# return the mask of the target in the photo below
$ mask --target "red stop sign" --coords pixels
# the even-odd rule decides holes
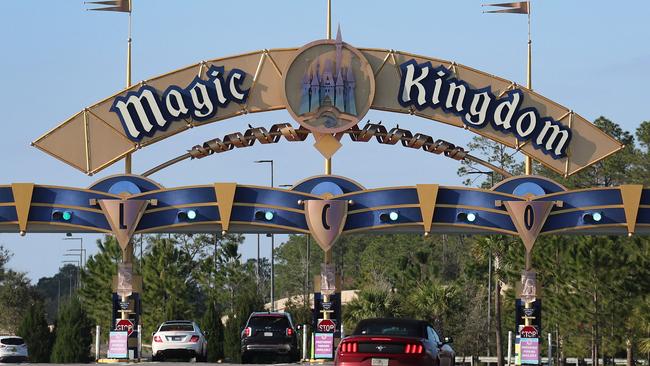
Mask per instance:
[[[336,327],[336,323],[332,320],[328,319],[319,319],[317,326],[317,331],[323,333],[331,333],[335,332]]]
[[[538,338],[538,332],[535,326],[525,326],[521,329],[520,334],[520,336],[524,338]]]
[[[129,336],[133,333],[134,329],[133,323],[128,319],[120,319],[116,324],[115,330],[118,331],[127,331]]]

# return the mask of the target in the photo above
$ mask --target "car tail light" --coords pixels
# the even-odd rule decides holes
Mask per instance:
[[[245,337],[250,337],[252,332],[252,328],[250,327],[248,327],[244,329],[244,333]]]
[[[424,349],[422,345],[420,344],[407,344],[405,347],[405,353],[408,354],[419,354],[423,353]]]
[[[190,338],[190,342],[195,343],[199,341],[199,337],[198,335],[194,335]]]
[[[154,342],[162,342],[162,340],[160,336],[156,335],[154,337]]]
[[[343,342],[341,346],[341,350],[342,352],[351,353],[356,353],[358,350],[358,346],[356,342]]]
[[[288,336],[292,336],[294,332],[292,328],[287,328],[286,331],[286,335]]]

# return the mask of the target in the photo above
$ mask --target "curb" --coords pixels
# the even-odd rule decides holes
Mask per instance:
[[[103,364],[107,364],[126,363],[137,363],[141,362],[141,360],[135,359],[120,359],[106,358],[103,358],[96,360],[96,363]]]

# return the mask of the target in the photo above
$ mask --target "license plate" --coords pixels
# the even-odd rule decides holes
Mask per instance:
[[[9,347],[8,350],[10,352],[15,352],[17,351],[16,347]]]
[[[388,366],[389,364],[389,359],[381,358],[372,358],[371,361],[371,366]]]
[[[264,332],[264,336],[267,337],[271,337],[273,336],[273,332]]]

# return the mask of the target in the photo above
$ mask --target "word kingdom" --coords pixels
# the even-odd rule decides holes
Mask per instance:
[[[124,96],[116,98],[110,110],[118,115],[128,138],[135,141],[140,141],[146,136],[152,137],[157,131],[163,131],[167,129],[171,122],[189,118],[199,121],[204,121],[214,117],[220,107],[226,107],[229,102],[244,103],[248,96],[248,90],[240,90],[246,75],[244,71],[232,68],[224,82],[224,68],[212,66],[207,70],[207,81],[197,77],[184,89],[174,85],[168,87],[160,98],[156,89],[146,85],[133,92],[129,92]]]
[[[505,93],[504,97],[498,99],[491,92],[490,87],[479,89],[473,89],[464,81],[454,78],[450,78],[450,71],[441,65],[435,68],[428,62],[421,64],[412,59],[400,65],[401,71],[401,79],[398,100],[400,104],[405,107],[413,106],[419,110],[427,108],[435,109],[439,107],[446,113],[452,113],[460,117],[466,126],[478,128],[482,128],[489,124],[496,130],[515,134],[520,140],[525,141],[531,140],[534,147],[556,159],[564,157],[572,136],[571,130],[549,117],[541,117],[537,109],[531,107],[520,108],[523,101],[523,93],[516,89]]]

